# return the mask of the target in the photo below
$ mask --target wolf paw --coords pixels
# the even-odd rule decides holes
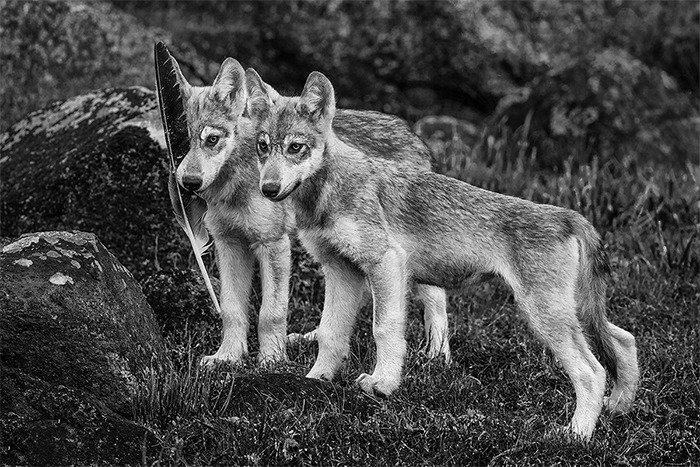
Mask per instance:
[[[332,374],[328,371],[323,369],[317,369],[315,366],[306,376],[306,378],[315,379],[326,381],[331,381],[333,378]]]
[[[305,334],[297,333],[292,333],[288,334],[287,339],[288,344],[303,343],[309,342],[318,340],[316,335],[317,329],[315,329]]]
[[[381,397],[389,397],[399,386],[399,381],[394,381],[389,378],[375,375],[377,374],[370,375],[363,373],[357,378],[356,382],[360,387],[362,391],[368,394],[374,394]]]
[[[429,360],[441,363],[448,367],[452,365],[452,358],[449,349],[446,351],[439,349],[428,349],[427,351],[423,351],[425,355]]]
[[[611,414],[616,415],[623,415],[631,411],[633,404],[634,400],[629,398],[624,397],[621,393],[616,395],[615,395],[614,391],[609,397],[604,397],[603,401],[603,405]]]
[[[221,353],[218,352],[212,355],[203,356],[200,361],[200,366],[211,367],[215,366],[219,364],[237,364],[242,363],[243,355],[238,353],[238,355]]]

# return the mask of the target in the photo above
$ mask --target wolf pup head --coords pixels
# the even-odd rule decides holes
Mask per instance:
[[[247,94],[245,86],[245,73],[239,62],[231,58],[226,58],[222,64],[212,86],[206,87],[191,86],[184,77],[177,62],[172,59],[184,104],[190,136],[190,149],[177,168],[177,182],[186,189],[200,193],[207,189],[218,176],[227,159],[238,143],[237,124],[244,111]]]
[[[309,75],[301,95],[297,97],[282,97],[263,82],[257,73],[249,68],[246,72],[246,86],[249,92],[248,110],[256,130],[256,146],[260,176],[260,189],[263,195],[275,201],[282,201],[321,167],[329,133],[331,129],[335,108],[334,90],[329,80],[320,72],[313,72]]]

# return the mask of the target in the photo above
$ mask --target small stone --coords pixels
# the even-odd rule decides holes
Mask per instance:
[[[18,265],[28,267],[32,265],[33,263],[32,261],[28,259],[22,258],[23,259],[15,260],[13,263]]]

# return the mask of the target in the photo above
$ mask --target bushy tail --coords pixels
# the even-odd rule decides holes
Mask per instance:
[[[595,230],[588,222],[581,218],[577,234],[580,246],[580,265],[577,290],[579,316],[588,339],[603,366],[616,381],[617,379],[617,359],[608,325],[606,313],[606,296],[607,280],[610,273],[610,267],[599,236]]]

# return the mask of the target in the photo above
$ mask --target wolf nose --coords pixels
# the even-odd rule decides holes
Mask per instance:
[[[182,185],[188,190],[192,191],[196,191],[200,189],[202,185],[203,181],[201,176],[189,174],[185,174],[182,179]]]
[[[276,182],[264,182],[261,188],[263,195],[269,198],[272,198],[278,195],[280,190],[280,184]]]

